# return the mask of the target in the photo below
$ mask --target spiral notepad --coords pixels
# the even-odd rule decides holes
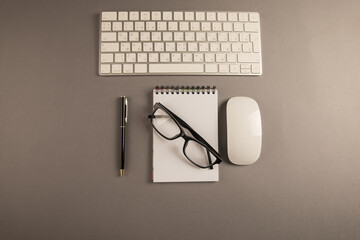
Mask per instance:
[[[218,150],[218,95],[215,87],[165,87],[156,87],[153,91],[153,103],[160,102],[166,107],[186,122],[210,144],[214,149]],[[153,182],[200,182],[219,181],[219,170],[216,164],[212,170],[199,168],[190,163],[183,154],[184,139],[180,138],[170,141],[163,138],[153,129]]]

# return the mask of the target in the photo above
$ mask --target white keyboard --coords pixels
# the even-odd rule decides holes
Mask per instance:
[[[99,75],[108,75],[262,75],[262,70],[260,28],[260,17],[258,12],[210,12],[170,11],[104,11],[101,15],[100,31],[99,64]]]

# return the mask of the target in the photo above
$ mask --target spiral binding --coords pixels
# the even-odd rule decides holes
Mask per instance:
[[[214,85],[213,87],[209,86],[156,86],[154,90],[155,94],[215,94],[216,90],[216,88]]]

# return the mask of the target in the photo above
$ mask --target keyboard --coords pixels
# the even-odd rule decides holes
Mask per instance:
[[[260,24],[260,17],[258,12],[237,12],[223,11],[219,12],[189,11],[105,11],[101,13],[99,51],[99,74],[103,76],[114,75],[262,75]]]

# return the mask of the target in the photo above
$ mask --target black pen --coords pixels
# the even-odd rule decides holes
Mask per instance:
[[[125,171],[124,169],[125,165],[125,129],[128,119],[128,102],[126,97],[125,96],[121,96],[120,99],[120,136],[121,140],[120,153],[120,176],[123,176]]]

